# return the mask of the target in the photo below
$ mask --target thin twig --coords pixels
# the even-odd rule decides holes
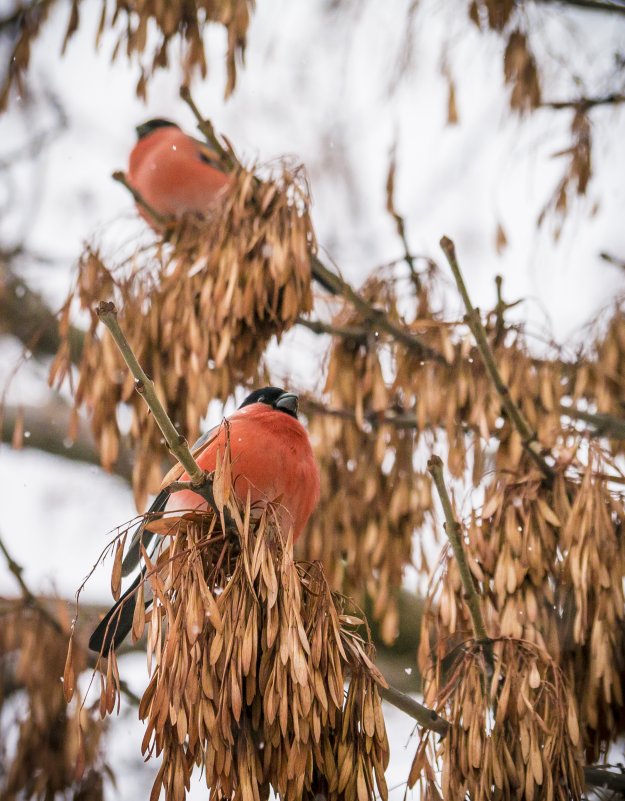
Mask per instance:
[[[603,105],[618,105],[625,102],[625,94],[615,92],[603,96],[593,97],[582,97],[575,99],[559,101],[542,101],[538,106],[544,108],[549,108],[553,110],[560,110],[573,109],[581,111],[586,111],[592,108]]]
[[[317,335],[327,334],[360,343],[366,341],[369,332],[364,327],[352,326],[338,326],[326,323],[320,320],[314,320],[298,317],[296,321],[297,324],[308,329]]]
[[[374,307],[357,293],[349,284],[323,264],[315,253],[310,253],[311,273],[314,279],[332,294],[344,297],[364,315],[366,319],[406,346],[411,352],[415,353],[421,358],[431,358],[444,363],[443,356],[404,328],[392,322],[384,312]],[[187,104],[196,118],[199,128],[227,165],[232,165],[231,157],[227,150],[221,145],[210,122],[203,117],[193,100],[187,85],[180,88],[180,96]]]
[[[625,259],[617,257],[609,253],[605,252],[599,253],[599,257],[603,260],[625,271]]]
[[[20,587],[24,601],[30,607],[36,610],[55,630],[58,634],[67,634],[63,627],[55,617],[42,605],[37,597],[32,592],[24,580],[23,575],[23,567],[12,558],[0,536],[0,550],[3,554],[8,568],[15,578]]]
[[[174,218],[163,214],[154,209],[136,189],[129,184],[124,173],[120,171],[116,171],[112,175],[113,180],[117,181],[129,191],[133,197],[136,203],[140,206],[152,217],[154,221],[160,225],[166,226],[174,222]]]
[[[625,15],[625,4],[618,2],[613,2],[610,0],[537,0],[537,2],[545,4],[570,6],[590,11],[624,13]]]
[[[120,327],[117,318],[117,311],[113,303],[101,301],[97,309],[98,317],[108,328],[135,380],[135,388],[145,401],[162,433],[169,449],[188,474],[193,491],[204,499],[218,516],[222,516],[228,530],[237,530],[228,508],[219,509],[214,496],[212,482],[196,461],[190,451],[186,440],[176,429],[157,396],[153,383],[144,372]]]
[[[592,413],[562,404],[560,404],[560,410],[563,415],[566,415],[573,419],[580,420],[593,426],[594,429],[593,436],[603,436],[615,439],[625,439],[625,420],[616,417],[612,415],[601,413]]]
[[[169,418],[155,391],[153,383],[144,372],[120,327],[117,318],[117,311],[113,303],[101,301],[97,309],[97,314],[100,320],[109,330],[136,382],[135,387],[138,393],[143,397],[163,435],[169,449],[186,471],[193,486],[197,487],[205,482],[206,475],[191,454],[185,439],[178,432]]]
[[[439,456],[433,455],[428,462],[428,469],[432,477],[441,501],[446,522],[445,529],[455,556],[464,590],[464,596],[470,612],[475,636],[478,641],[488,641],[489,639],[482,614],[480,600],[466,557],[462,541],[462,531],[460,525],[455,517],[449,496],[445,485],[443,473],[443,463]]]
[[[450,723],[440,716],[433,710],[423,705],[416,701],[408,695],[398,690],[391,686],[386,688],[378,687],[378,690],[382,698],[388,703],[411,717],[424,728],[431,730],[441,735],[446,735],[450,728]]]
[[[591,426],[592,430],[585,432],[591,437],[608,437],[612,439],[625,440],[625,420],[608,414],[583,411],[571,406],[560,404],[560,413],[576,420],[581,420]],[[401,430],[415,430],[420,428],[416,409],[402,409],[404,410],[382,412],[370,411],[363,412],[362,419],[374,428],[383,425],[390,425]],[[359,422],[355,412],[348,409],[331,408],[312,398],[305,396],[300,396],[300,407],[304,413],[320,414],[354,422]],[[475,429],[467,423],[459,423],[467,433]],[[435,425],[426,423],[426,429],[434,429]]]
[[[443,237],[439,243],[449,263],[467,312],[465,319],[474,336],[485,367],[499,396],[511,422],[521,436],[524,446],[547,480],[551,482],[556,474],[543,455],[543,449],[539,442],[536,434],[532,429],[522,413],[510,396],[509,391],[500,374],[484,328],[480,318],[479,311],[472,305],[456,256],[454,243],[449,238]]]
[[[311,268],[312,274],[319,282],[328,287],[333,294],[342,296],[364,316],[376,328],[384,331],[420,358],[428,358],[445,364],[443,355],[426,344],[419,338],[401,326],[393,322],[385,313],[368,302],[345,281],[340,276],[326,268],[315,254],[311,254]]]
[[[227,169],[232,170],[236,165],[230,153],[223,146],[216,134],[213,126],[209,119],[204,118],[193,100],[188,86],[184,85],[180,87],[180,98],[187,104],[194,115],[198,124],[198,128],[218,154]]]

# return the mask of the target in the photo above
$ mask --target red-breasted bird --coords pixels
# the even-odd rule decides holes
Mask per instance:
[[[162,119],[152,119],[136,127],[138,140],[130,155],[126,180],[156,212],[164,216],[178,219],[190,213],[208,216],[223,195],[230,183],[230,176],[223,171],[218,155],[205,143],[201,142],[186,134],[173,122]],[[160,230],[160,226],[141,205],[137,204],[138,211],[155,230]]]
[[[223,424],[210,430],[195,443],[191,451],[200,467],[207,472],[215,470],[218,449],[223,455],[228,435],[230,441],[232,484],[235,494],[242,503],[246,503],[249,489],[252,504],[257,507],[273,502],[281,529],[285,536],[292,527],[294,541],[300,536],[319,499],[319,474],[306,431],[297,418],[297,396],[277,387],[266,387],[252,392],[228,419],[228,434]],[[109,611],[92,634],[89,644],[91,650],[105,654],[112,648],[117,648],[131,629],[136,600],[136,590],[145,575],[145,566],[133,583]],[[163,513],[207,510],[207,502],[200,496],[187,489],[170,494],[165,487],[173,481],[189,479],[182,467],[178,464],[165,477],[161,491],[150,508],[148,513]],[[139,565],[141,542],[147,548],[156,535],[146,530],[143,523],[137,529],[123,563],[123,574],[127,575]]]

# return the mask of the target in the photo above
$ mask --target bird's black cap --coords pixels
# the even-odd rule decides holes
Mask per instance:
[[[294,393],[288,392],[281,388],[275,387],[265,387],[254,391],[248,395],[239,408],[241,408],[256,403],[264,403],[272,408],[285,413],[297,419],[298,403],[298,397]]]
[[[176,124],[168,120],[160,118],[156,118],[147,121],[135,127],[135,129],[139,140],[149,135],[156,129],[166,127],[177,127]]]

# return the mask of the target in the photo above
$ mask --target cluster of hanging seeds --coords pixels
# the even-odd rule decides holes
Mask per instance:
[[[95,309],[101,300],[113,300],[119,311],[119,322],[140,362],[153,381],[171,419],[191,442],[198,435],[200,423],[212,398],[226,399],[238,384],[259,385],[266,377],[260,361],[269,341],[293,325],[299,314],[311,308],[310,253],[315,244],[309,216],[307,188],[300,172],[290,173],[285,167],[276,178],[260,182],[252,172],[238,167],[218,208],[206,221],[185,220],[164,239],[160,235],[154,244],[120,265],[110,264],[95,250],[88,246],[79,261],[77,282],[64,309],[61,328],[64,339],[49,376],[52,383],[59,385],[71,370],[69,341],[70,321],[75,304],[90,314],[91,326],[85,334],[74,394],[76,408],[86,407],[91,416],[91,426],[105,467],[110,470],[117,457],[121,436],[117,413],[120,403],[131,409],[129,440],[135,455],[133,485],[139,508],[143,507],[147,494],[158,489],[162,450],[161,437],[141,399],[134,392],[133,382],[114,343],[98,324]]]
[[[103,726],[82,707],[78,698],[68,706],[64,696],[63,676],[66,659],[68,630],[54,619],[64,620],[66,616],[65,604],[60,602],[48,617],[38,608],[27,607],[16,601],[10,609],[3,610],[0,628],[0,711],[4,732],[16,732],[16,737],[7,738],[0,748],[0,796],[6,801],[16,801],[23,798],[41,801],[68,795],[88,801],[103,801],[103,772],[111,772],[103,763],[100,749]],[[67,677],[73,686],[73,676],[87,667],[85,649],[74,648],[73,660],[76,673]]]
[[[180,61],[186,84],[198,73],[205,78],[207,74],[207,55],[205,49],[205,33],[210,23],[224,25],[227,34],[226,64],[227,68],[226,97],[235,89],[237,62],[244,57],[249,23],[254,4],[253,0],[196,0],[192,3],[182,0],[134,0],[131,5],[123,0],[101,0],[101,11],[96,37],[96,46],[107,30],[118,34],[112,56],[113,60],[124,54],[129,60],[135,58],[140,66],[140,76],[136,86],[137,95],[145,99],[149,80],[158,69],[167,69],[170,65],[170,49],[176,49],[175,61]],[[0,110],[4,109],[14,86],[19,94],[25,94],[24,74],[28,68],[32,44],[39,34],[42,26],[54,8],[61,5],[57,0],[40,0],[35,4],[24,3],[22,18],[15,16],[19,32],[8,60],[9,67],[6,78],[0,88]],[[80,22],[81,0],[72,0],[63,48],[79,28]]]
[[[622,580],[625,573],[625,545],[622,534],[625,511],[622,498],[609,490],[604,475],[609,464],[597,446],[591,446],[588,464],[580,467],[580,480],[566,479],[560,469],[550,487],[531,470],[524,475],[503,474],[487,488],[485,502],[479,514],[473,513],[468,527],[467,556],[475,580],[480,586],[487,629],[495,636],[511,637],[535,645],[557,663],[574,695],[585,749],[590,759],[597,759],[617,732],[625,732],[625,600]],[[419,662],[425,671],[433,660],[444,660],[470,636],[470,623],[457,564],[447,559],[442,574],[430,593],[431,610],[425,615]]]
[[[425,731],[421,737],[408,780],[409,787],[420,782],[422,798],[432,801],[439,798],[460,799],[468,797],[475,801],[489,801],[493,798],[556,801],[570,801],[581,797],[583,780],[579,730],[575,699],[555,661],[542,649],[530,643],[504,638],[491,643],[492,674],[486,670],[487,660],[481,646],[470,642],[461,650],[447,672],[431,671],[425,675],[424,696],[451,724],[448,734],[435,745]]]
[[[153,791],[155,797],[163,786],[167,801],[184,799],[194,765],[203,767],[211,799],[236,797],[249,801],[268,799],[270,788],[285,798],[321,793],[329,799],[371,801],[377,794],[387,799],[384,772],[389,757],[378,686],[386,683],[373,664],[373,652],[365,622],[349,613],[345,599],[332,593],[319,563],[294,563],[291,542],[284,542],[271,507],[239,511],[233,499],[226,456],[215,474],[213,487],[235,523],[225,528],[213,512],[166,519],[170,545],[152,562],[146,556],[147,578],[155,599],[151,612],[144,613],[144,587],[139,588],[132,634],[138,638],[146,631],[148,662],[152,676],[140,704],[140,715],[147,723],[142,752],[161,756],[162,762]],[[113,710],[118,679],[114,653],[110,655],[102,691],[102,711]],[[351,681],[345,696],[344,681]]]
[[[335,415],[326,414],[310,399],[302,404],[308,419],[308,427],[321,474],[321,498],[304,543],[307,558],[322,560],[334,587],[363,602],[365,593],[373,600],[373,616],[378,620],[384,641],[391,643],[397,635],[398,623],[397,598],[405,567],[413,558],[413,536],[431,510],[430,476],[414,467],[415,430],[383,422],[394,405],[384,374],[384,360],[390,354],[378,347],[375,332],[335,340],[330,354],[325,387],[327,406],[336,411]],[[358,314],[344,311],[334,323],[347,328],[363,328],[363,320]],[[366,296],[380,301],[385,287],[373,280],[362,290]],[[425,554],[414,555],[427,570]]]

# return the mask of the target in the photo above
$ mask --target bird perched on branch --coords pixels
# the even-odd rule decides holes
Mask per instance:
[[[150,207],[163,216],[178,219],[187,214],[209,215],[229,186],[231,178],[224,170],[217,153],[206,144],[186,134],[173,122],[162,119],[152,119],[136,127],[138,140],[130,155],[126,179],[129,185],[138,192]],[[137,208],[142,217],[157,231],[162,227],[150,214],[148,210],[138,203]]]
[[[297,418],[297,396],[277,387],[265,387],[251,393],[228,419],[228,426],[221,424],[203,435],[191,449],[199,466],[208,473],[215,470],[218,450],[223,456],[228,439],[231,453],[232,488],[239,501],[245,505],[249,491],[252,506],[260,507],[273,503],[280,529],[286,535],[292,528],[294,541],[300,536],[319,499],[319,474],[306,431]],[[136,591],[145,574],[145,566],[134,582],[109,611],[92,634],[89,644],[91,650],[105,654],[112,648],[117,648],[131,629],[136,600]],[[171,482],[189,480],[179,463],[165,477],[161,490],[147,514],[198,511],[207,510],[207,501],[191,490],[184,489],[170,494],[166,488]],[[153,539],[163,540],[160,536],[147,531],[143,522],[138,527],[122,564],[123,575],[128,575],[139,565],[142,545],[147,549]]]

